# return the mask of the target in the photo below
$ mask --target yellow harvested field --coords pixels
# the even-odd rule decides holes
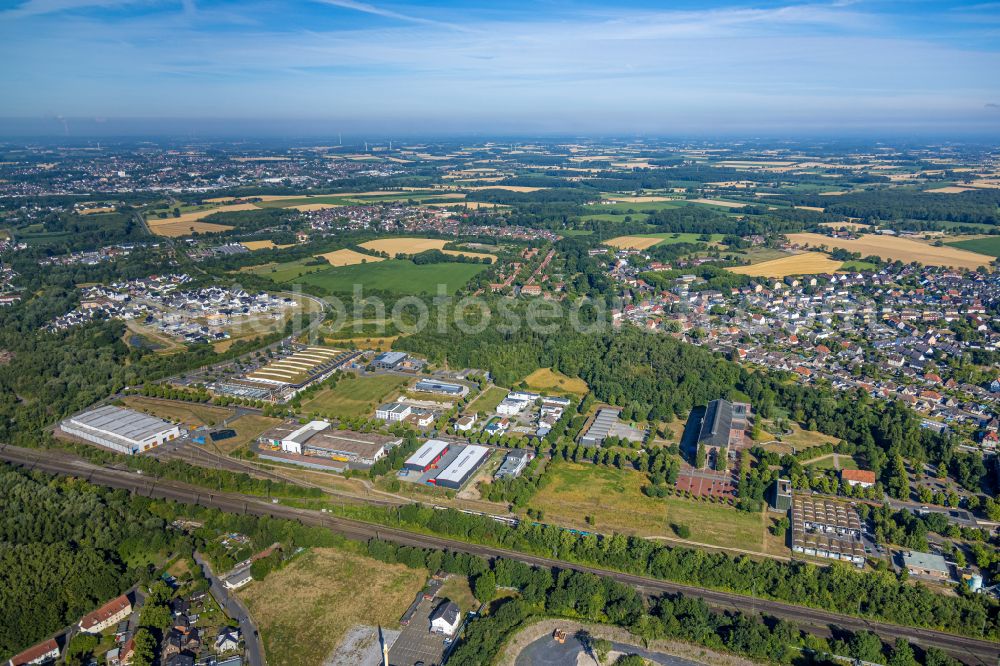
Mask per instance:
[[[383,261],[385,258],[367,255],[350,249],[343,249],[322,254],[317,255],[327,260],[331,266],[337,267],[353,265],[369,262],[374,262]]]
[[[974,188],[996,189],[1000,189],[1000,179],[980,179],[968,184],[969,187]]]
[[[155,226],[150,225],[153,234],[166,237],[181,237],[189,235],[194,232],[203,233],[218,233],[231,230],[233,226],[212,223],[200,222],[170,222],[165,220],[160,224]]]
[[[695,199],[687,200],[688,202],[706,204],[720,206],[730,208],[741,208],[749,205],[745,203],[732,202],[714,199],[702,198]]]
[[[793,206],[794,209],[805,210],[820,212],[824,212],[826,208],[822,207],[811,206],[801,205]]]
[[[385,252],[391,256],[402,253],[407,254],[413,254],[434,249],[443,249],[448,241],[440,239],[397,237],[372,240],[361,244],[361,247],[378,252]]]
[[[464,187],[463,189],[470,191],[493,190],[506,190],[508,191],[525,193],[538,191],[546,188],[541,187],[521,186],[499,185],[495,185],[491,186],[484,186]]]
[[[870,228],[870,226],[864,223],[850,222],[824,222],[819,224],[822,226],[837,229],[845,229],[843,228],[854,230],[865,228]]]
[[[446,254],[457,256],[464,256],[482,258],[487,257],[495,261],[496,256],[492,254],[461,250],[445,250],[445,246],[449,241],[441,239],[411,238],[391,238],[379,239],[362,243],[361,247],[379,252],[385,252],[391,256],[395,256],[399,254],[415,254],[431,250],[439,250]]]
[[[970,187],[949,186],[943,187],[925,190],[927,193],[950,194],[957,194],[975,189]]]
[[[664,239],[657,237],[631,236],[621,236],[605,241],[604,244],[620,249],[630,249],[641,250],[646,249],[660,243]]]
[[[837,191],[833,191],[821,192],[817,194],[820,196],[841,196],[846,194],[850,191],[844,190],[838,190]]]
[[[860,253],[862,257],[874,255],[889,261],[917,262],[926,265],[973,269],[983,266],[989,267],[994,258],[984,255],[949,246],[936,247],[924,242],[884,235],[866,235],[858,239],[836,239],[813,233],[796,233],[787,235],[790,242],[803,246],[818,247],[824,245],[831,248],[841,248]]]
[[[219,197],[204,199],[204,203],[227,203],[235,200],[237,197],[228,196],[226,197]]]
[[[242,210],[259,210],[252,204],[232,204],[228,206],[219,206],[182,214],[178,217],[153,218],[153,217],[146,218],[146,222],[149,226],[149,230],[158,236],[182,236],[188,233],[189,227],[198,227],[194,223],[216,213],[229,213]],[[195,228],[195,231],[205,232],[226,231],[233,228],[224,224],[214,224],[209,222],[200,224],[201,228]]]
[[[256,241],[243,241],[239,243],[247,249],[253,251],[263,249],[283,248],[292,247],[292,244],[276,245],[272,240],[260,240]]]
[[[756,277],[763,277],[780,278],[788,276],[835,272],[841,267],[842,262],[830,259],[826,254],[819,252],[806,252],[759,263],[754,265],[728,268],[730,272]]]
[[[114,212],[116,210],[114,206],[109,207],[87,208],[78,210],[77,212],[82,215],[88,215],[110,213]]]

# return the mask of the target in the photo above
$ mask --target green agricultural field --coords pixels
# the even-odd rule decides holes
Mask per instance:
[[[350,205],[356,201],[352,198],[334,195],[327,195],[325,196],[316,196],[266,201],[256,202],[255,205],[260,208],[288,208],[294,206],[313,204]]]
[[[646,202],[630,202],[610,204],[597,204],[587,207],[598,213],[605,212],[614,212],[628,214],[628,211],[645,212],[653,212],[666,209],[682,207],[690,202],[682,200],[672,200],[670,201]]]
[[[340,380],[335,387],[322,389],[303,402],[301,411],[305,413],[317,412],[321,415],[337,418],[353,418],[361,416],[373,416],[375,408],[392,394],[396,393],[409,382],[409,378],[390,374],[383,374]]]
[[[957,241],[946,243],[948,245],[982,254],[1000,258],[1000,236],[991,236],[989,237]]]
[[[601,213],[581,216],[581,221],[596,221],[620,223],[624,223],[625,219],[628,215],[609,213]],[[637,212],[630,214],[631,221],[638,222],[645,222],[648,218],[650,214]]]
[[[310,265],[306,263],[315,261],[312,257],[289,262],[277,263],[269,263],[245,268],[241,271],[252,273],[280,283],[289,282],[307,274],[328,269],[330,264],[326,262]]]
[[[604,533],[615,532],[645,536],[672,536],[671,523],[687,525],[691,531],[690,540],[716,546],[737,548],[758,552],[779,553],[785,548],[780,539],[767,534],[762,514],[745,513],[724,505],[676,497],[650,498],[641,493],[641,488],[648,483],[646,475],[635,470],[556,461],[550,467],[541,486],[529,504],[532,508],[544,510],[544,522]],[[586,524],[584,516],[594,516],[595,524],[592,528]]]
[[[840,270],[843,271],[859,271],[874,270],[877,266],[872,263],[859,260],[852,260],[843,263]]]
[[[301,283],[316,285],[333,293],[352,293],[356,284],[368,291],[376,290],[404,294],[436,293],[439,284],[444,284],[446,292],[453,293],[465,285],[476,275],[488,267],[483,264],[451,263],[418,265],[407,260],[388,260],[384,261],[326,269],[301,276]]]
[[[639,234],[643,237],[658,238],[663,238],[657,245],[668,245],[684,243],[693,243],[706,242],[699,240],[702,234],[692,233],[657,233],[653,234]],[[711,234],[711,240],[708,242],[719,242],[723,239],[723,234]]]

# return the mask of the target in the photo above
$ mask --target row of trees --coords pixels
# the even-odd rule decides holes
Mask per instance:
[[[498,588],[515,589],[519,595],[493,603],[489,613],[469,623],[449,662],[461,665],[491,663],[512,634],[537,617],[556,616],[610,624],[627,628],[642,640],[676,639],[758,660],[776,663],[794,663],[804,653],[820,664],[832,653],[898,666],[918,665],[914,649],[903,639],[887,650],[876,635],[869,632],[854,634],[844,632],[832,642],[804,633],[787,621],[758,618],[744,613],[721,613],[711,610],[703,601],[681,595],[657,597],[647,604],[634,589],[606,577],[569,570],[549,570],[502,558],[489,562],[474,556],[402,546],[372,539],[368,544],[368,554],[382,561],[468,576],[480,602],[492,602]],[[925,652],[923,663],[935,666],[958,663],[934,648]],[[594,654],[606,655],[607,647],[598,640],[588,641]]]
[[[909,585],[890,573],[862,573],[838,562],[826,568],[802,562],[757,561],[746,557],[668,546],[637,537],[624,536],[578,535],[554,526],[523,521],[516,528],[501,524],[488,518],[416,505],[407,505],[381,513],[387,523],[495,546],[710,588],[760,595],[791,603],[812,606],[835,612],[865,616],[905,625],[930,627],[973,636],[997,636],[1000,606],[983,595],[947,596],[935,593],[923,586]]]

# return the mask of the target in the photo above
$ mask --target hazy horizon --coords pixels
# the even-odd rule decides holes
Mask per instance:
[[[292,136],[334,136],[339,132],[403,137],[430,134],[473,135],[845,136],[1000,137],[1000,3],[914,0],[836,0],[825,2],[694,2],[606,4],[568,0],[506,3],[502,8],[444,0],[374,3],[334,0],[271,3],[192,0],[17,0],[0,3],[0,54],[8,64],[0,73],[6,100],[0,112],[0,136],[134,136],[176,134]]]

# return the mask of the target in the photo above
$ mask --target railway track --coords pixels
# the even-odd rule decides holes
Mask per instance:
[[[377,538],[404,545],[464,552],[488,558],[503,557],[542,567],[569,569],[610,577],[649,595],[680,594],[700,598],[713,608],[724,610],[751,611],[791,621],[806,630],[828,636],[834,628],[874,631],[890,644],[897,638],[904,638],[915,645],[938,648],[967,664],[978,666],[997,666],[1000,662],[1000,644],[994,641],[970,638],[928,629],[908,627],[765,599],[755,598],[729,592],[707,589],[485,546],[368,523],[271,502],[252,496],[208,490],[180,482],[145,477],[127,470],[105,468],[57,453],[24,449],[3,444],[0,448],[0,460],[31,469],[83,478],[89,482],[127,490],[143,496],[197,504],[230,512],[289,519],[308,525],[326,527],[351,539],[362,540]]]

